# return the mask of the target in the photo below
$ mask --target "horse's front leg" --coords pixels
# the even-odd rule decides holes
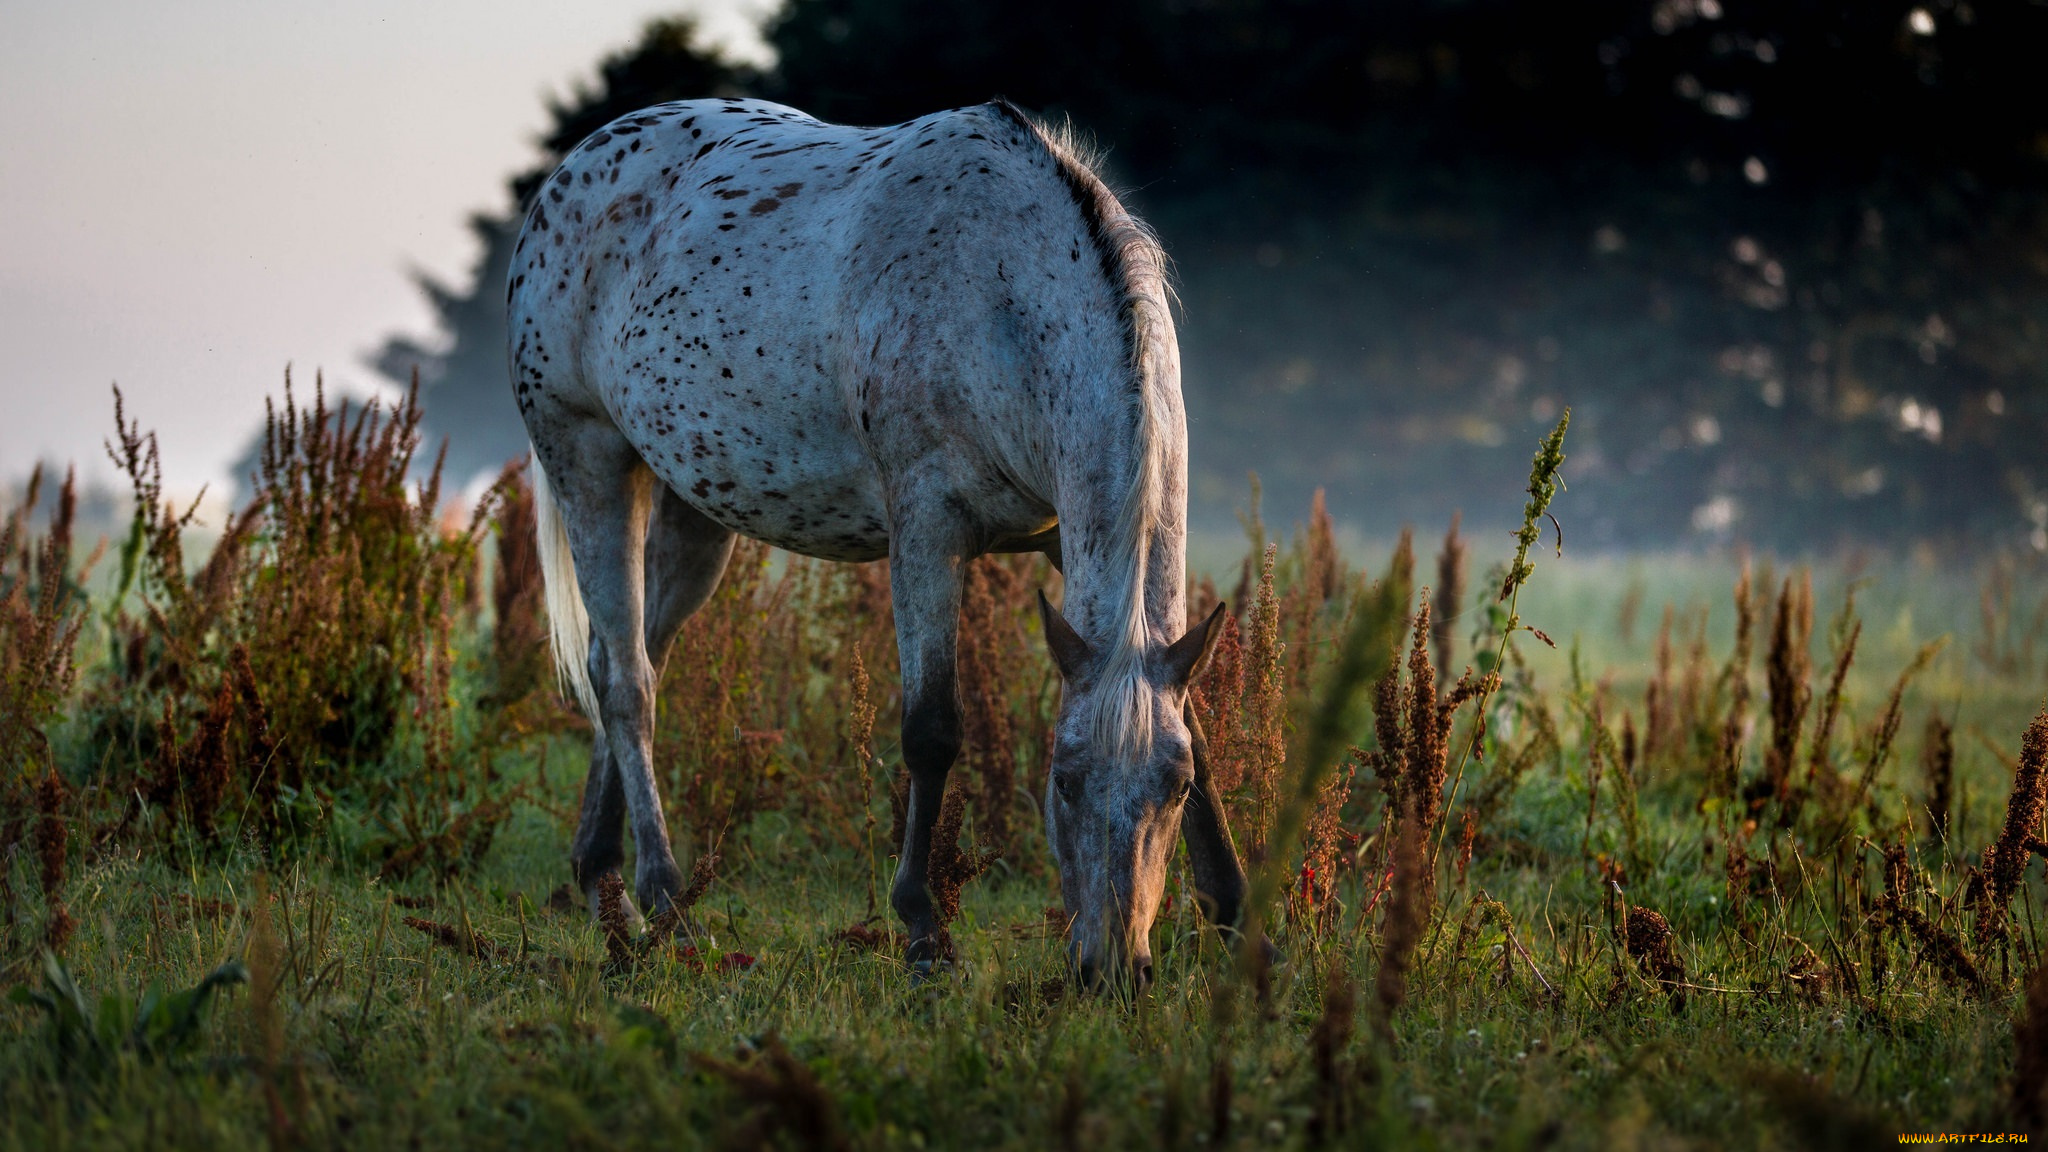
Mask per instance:
[[[1184,812],[1182,828],[1198,900],[1204,912],[1227,938],[1234,938],[1240,924],[1248,883],[1229,829],[1220,792],[1215,783],[1207,754],[1206,739],[1191,705],[1183,708],[1184,721],[1190,735],[1196,785]]]
[[[902,748],[910,779],[904,838],[890,900],[909,933],[905,960],[921,975],[941,958],[941,937],[928,886],[931,841],[949,773],[962,745],[962,724],[956,673],[956,638],[959,621],[964,551],[950,525],[925,527],[912,520],[897,526],[891,549],[891,577],[904,697]]]

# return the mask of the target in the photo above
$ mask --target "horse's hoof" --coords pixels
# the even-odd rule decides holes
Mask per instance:
[[[923,959],[908,962],[912,987],[922,987],[935,981],[943,980],[954,972],[955,966],[953,961],[941,959]]]
[[[645,919],[631,896],[625,892],[623,882],[619,881],[618,893],[618,913],[623,919],[622,927],[628,935],[637,935],[645,929]],[[592,922],[601,926],[605,923],[603,909],[605,884],[602,876],[585,890],[585,894]],[[617,878],[617,872],[613,871],[609,875]]]
[[[672,861],[663,863],[652,863],[648,866],[640,869],[636,877],[635,892],[641,906],[651,911],[668,908],[682,891],[684,886],[683,875]]]

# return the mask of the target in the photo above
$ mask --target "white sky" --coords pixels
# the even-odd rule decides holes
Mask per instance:
[[[379,379],[360,360],[391,331],[430,331],[430,314],[407,276],[417,266],[460,284],[477,252],[463,222],[471,212],[504,206],[504,178],[535,159],[534,137],[547,123],[543,98],[590,77],[601,55],[630,43],[648,17],[693,10],[710,38],[753,60],[764,56],[755,25],[774,0],[582,0],[352,0],[345,4],[276,0],[189,0],[185,2],[0,0],[0,483],[21,477],[38,458],[78,462],[84,475],[112,476],[100,444],[113,429],[111,383],[121,384],[131,415],[161,434],[167,485],[183,493],[225,479],[228,463],[261,421],[263,397],[280,391],[287,363],[308,392],[317,368],[333,387],[364,393]]]

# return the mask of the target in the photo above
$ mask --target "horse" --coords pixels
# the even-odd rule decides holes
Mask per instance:
[[[507,328],[512,387],[531,442],[539,540],[555,661],[596,734],[570,863],[594,909],[599,880],[623,866],[622,826],[629,818],[636,851],[634,897],[649,914],[669,908],[681,884],[650,762],[656,684],[680,626],[714,591],[738,534],[829,561],[888,561],[903,690],[902,755],[909,776],[908,815],[890,901],[907,928],[906,961],[921,975],[946,958],[925,879],[934,821],[963,738],[955,659],[964,566],[982,553],[1042,551],[1064,578],[1063,610],[1038,594],[1044,636],[1063,686],[1043,810],[1069,919],[1068,958],[1088,986],[1146,986],[1151,976],[1149,937],[1177,836],[1184,835],[1199,903],[1223,930],[1237,925],[1246,885],[1187,694],[1218,633],[1222,607],[1190,627],[1185,590],[1187,436],[1166,260],[1154,235],[1119,202],[1072,139],[1001,100],[878,128],[838,127],[769,101],[713,98],[660,104],[619,118],[582,141],[532,197],[510,270]]]

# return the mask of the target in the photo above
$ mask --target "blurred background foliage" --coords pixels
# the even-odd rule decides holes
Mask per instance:
[[[1156,0],[969,3],[938,0],[789,0],[766,24],[772,67],[740,67],[699,42],[687,16],[657,22],[558,102],[534,165],[509,182],[518,203],[569,147],[613,116],[662,100],[752,93],[837,121],[884,124],[1002,94],[1049,118],[1069,117],[1109,148],[1109,176],[1160,230],[1178,266],[1197,524],[1226,524],[1255,468],[1276,508],[1299,508],[1322,485],[1339,508],[1374,508],[1366,533],[1496,508],[1522,484],[1520,447],[1572,405],[1574,448],[1565,470],[1578,543],[1633,549],[1735,539],[1792,552],[1884,545],[1947,551],[2017,544],[2048,550],[2048,468],[2038,451],[2048,420],[2048,110],[2032,71],[2048,38],[2048,4],[2037,0],[1749,3],[1742,0],[1597,0],[1561,6],[1490,0]],[[493,469],[525,446],[505,382],[502,298],[518,211],[475,218],[484,249],[472,287],[425,282],[444,331],[389,340],[375,362],[396,380],[419,370],[429,434],[450,436],[453,474]]]

